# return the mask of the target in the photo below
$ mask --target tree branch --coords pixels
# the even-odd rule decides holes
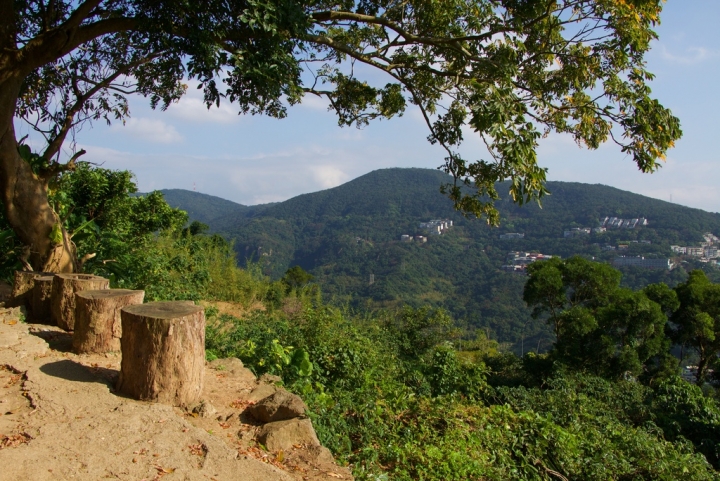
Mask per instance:
[[[113,18],[101,20],[90,24],[77,27],[64,28],[64,24],[41,34],[30,40],[20,51],[18,68],[24,76],[39,67],[63,57],[84,43],[104,35],[130,30],[137,28],[139,21],[134,18]]]
[[[99,82],[93,82],[89,79],[85,78],[80,79],[86,82],[95,84],[93,87],[83,94],[78,91],[75,92],[76,96],[76,100],[72,107],[68,110],[63,121],[63,125],[58,133],[51,141],[43,154],[44,159],[50,159],[60,150],[71,128],[75,125],[74,119],[77,113],[81,111],[85,103],[101,90],[105,88],[112,89],[112,82],[116,80],[120,76],[128,74],[132,69],[150,62],[164,53],[159,52],[152,55],[132,63],[126,65],[120,68],[111,75]]]
[[[65,30],[67,30],[78,27],[90,14],[103,0],[87,0],[79,5],[76,9],[63,24],[58,27]]]

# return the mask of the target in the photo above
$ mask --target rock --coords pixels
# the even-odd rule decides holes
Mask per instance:
[[[214,416],[217,412],[216,408],[209,403],[210,402],[202,401],[198,404],[192,408],[192,413],[197,415],[203,418],[210,418]]]
[[[220,371],[224,371],[233,372],[238,369],[244,368],[244,365],[240,359],[232,357],[232,358],[215,359],[207,364],[214,369]]]
[[[310,420],[308,419],[291,419],[289,420],[279,421],[266,424],[260,430],[257,437],[257,441],[265,446],[269,451],[274,452],[282,450],[287,451],[296,445],[313,446],[317,447],[321,446]]]
[[[323,446],[317,446],[311,445],[307,447],[308,456],[314,461],[320,463],[330,464],[334,464],[335,460],[332,454],[329,449]]]
[[[305,415],[307,407],[300,397],[283,389],[279,389],[274,393],[262,399],[248,408],[248,412],[258,420],[266,423],[291,419],[300,417]]]
[[[282,379],[280,376],[268,374],[266,373],[261,376],[258,381],[259,383],[272,384],[282,383]]]
[[[19,306],[0,309],[0,317],[1,317],[8,321],[23,321],[27,319],[28,313],[27,308],[23,305]]]
[[[241,360],[236,358],[227,358],[223,359],[217,359],[208,363],[208,366],[213,369],[226,375],[227,377],[253,384],[256,382],[256,377],[249,369],[245,368]]]
[[[271,384],[259,384],[256,388],[251,391],[247,398],[248,401],[255,402],[261,401],[263,399],[268,397],[273,394],[279,390],[279,388]]]

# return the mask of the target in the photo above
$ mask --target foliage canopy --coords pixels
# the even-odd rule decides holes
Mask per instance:
[[[509,179],[510,196],[520,204],[545,195],[545,170],[537,164],[537,139],[551,132],[569,133],[578,143],[594,149],[609,139],[619,144],[643,172],[652,172],[681,133],[678,120],[653,97],[647,84],[653,77],[642,60],[656,34],[652,28],[659,22],[662,0],[543,0],[539,1],[493,0],[402,1],[254,0],[189,2],[130,0],[49,1],[4,2],[0,27],[2,45],[0,78],[10,111],[3,114],[25,120],[47,137],[47,147],[38,155],[37,174],[43,180],[74,166],[75,157],[62,164],[59,153],[67,135],[88,120],[120,120],[129,115],[128,94],[136,92],[149,98],[153,107],[167,108],[185,93],[188,79],[197,81],[208,107],[227,101],[236,103],[239,112],[284,117],[288,106],[301,102],[304,95],[325,96],[340,125],[363,125],[373,119],[401,115],[409,103],[419,108],[430,129],[429,141],[443,146],[448,154],[442,166],[455,180],[444,187],[459,209],[498,222],[496,181]],[[488,158],[465,160],[458,152],[467,128],[476,132],[488,146]],[[376,81],[372,71],[381,72],[386,80]],[[461,189],[463,183],[477,188],[473,192]]]

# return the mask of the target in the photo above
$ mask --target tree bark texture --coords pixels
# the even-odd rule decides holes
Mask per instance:
[[[200,400],[204,379],[205,349],[205,318],[203,308],[188,302],[157,302],[124,307],[121,312],[122,328],[121,349],[122,353],[121,370],[116,388],[117,392],[127,395],[135,399],[187,407]]]
[[[53,274],[48,272],[28,271],[16,271],[15,273],[13,287],[10,300],[8,302],[8,307],[15,307],[23,305],[27,307],[31,307],[33,289],[36,278],[44,276],[52,276]]]
[[[86,274],[56,274],[53,280],[51,299],[51,310],[52,322],[61,328],[67,331],[73,331],[75,322],[75,293],[84,290],[90,290],[105,289],[109,288],[109,280],[102,277]]]
[[[34,320],[38,322],[47,323],[51,322],[51,297],[53,281],[53,276],[42,276],[34,278],[34,286],[32,290],[31,312]]]
[[[142,304],[145,292],[141,290],[113,289],[104,289],[102,290],[86,290],[75,293],[75,321],[73,337],[73,350],[77,353],[103,353],[120,350],[120,341],[122,333],[121,308],[130,305]]]
[[[29,250],[28,261],[35,270],[55,272],[74,272],[76,263],[74,247],[67,233],[63,231],[63,242],[55,245],[49,237],[53,227],[59,221],[48,200],[48,189],[47,180],[41,178],[34,173],[30,164],[19,155],[13,121],[17,100],[25,74],[21,72],[6,72],[1,68],[2,74],[0,80],[0,199],[3,204],[7,220],[20,240]]]

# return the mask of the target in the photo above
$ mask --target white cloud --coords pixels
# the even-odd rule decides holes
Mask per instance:
[[[314,94],[305,94],[300,105],[301,108],[306,108],[312,110],[327,112],[330,103],[325,97],[321,97]]]
[[[182,142],[183,138],[174,126],[168,124],[160,120],[140,117],[138,118],[131,118],[126,121],[124,126],[120,123],[113,124],[111,130],[124,133],[134,138],[143,140],[149,142],[167,144]]]
[[[201,96],[193,95],[189,93],[177,103],[172,105],[168,108],[167,113],[174,118],[180,120],[194,122],[205,122],[229,124],[230,123],[239,122],[241,117],[238,114],[237,106],[234,109],[233,105],[226,101],[221,103],[219,107],[214,105],[208,110]]]
[[[720,54],[720,52],[715,51],[702,47],[690,47],[686,48],[684,53],[674,53],[669,51],[665,45],[660,46],[662,58],[670,62],[686,65],[694,65],[710,59],[717,58]]]
[[[309,168],[313,172],[315,181],[323,188],[330,188],[335,187],[349,180],[349,176],[335,165],[322,165]]]

